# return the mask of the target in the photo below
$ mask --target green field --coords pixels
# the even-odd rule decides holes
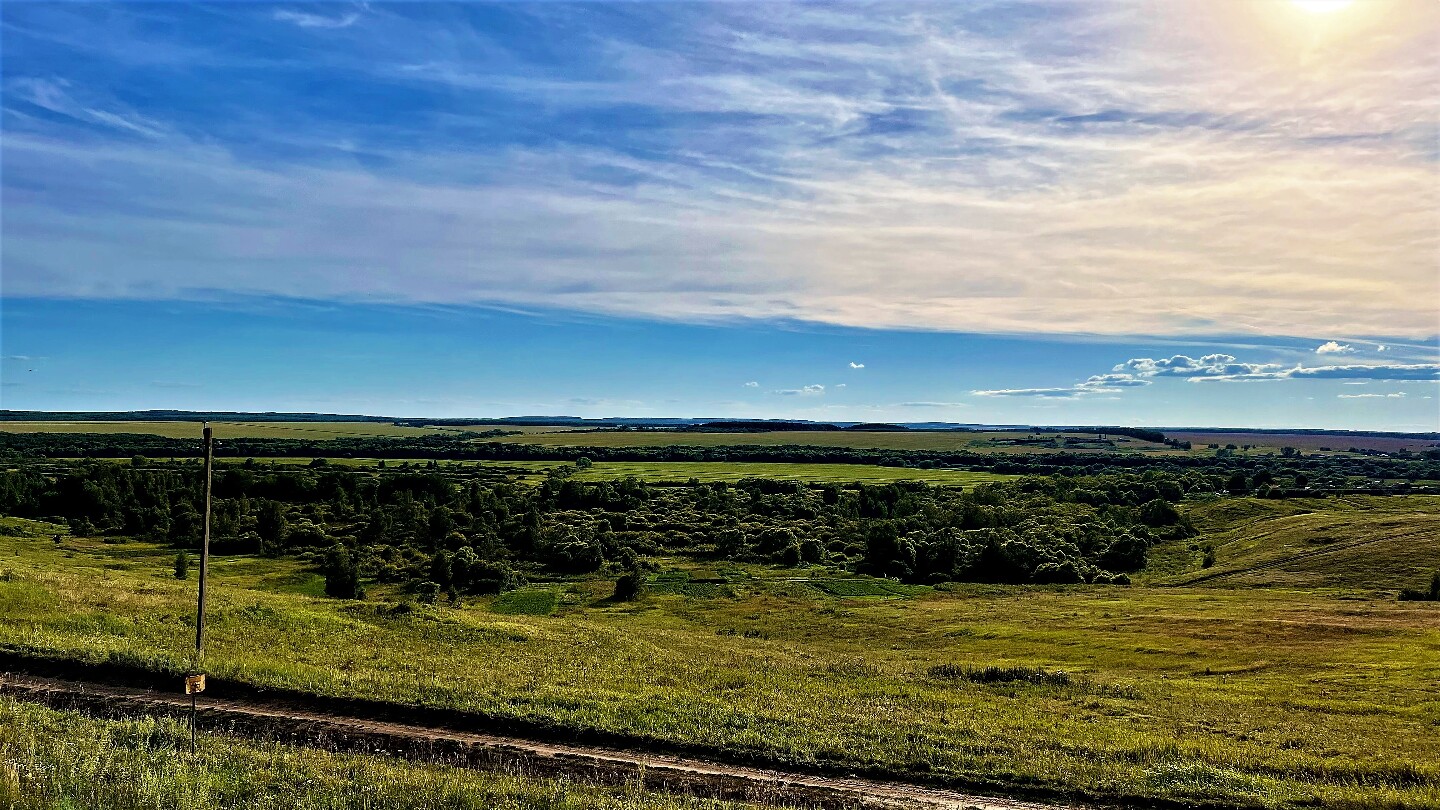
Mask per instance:
[[[574,477],[579,481],[613,480],[630,476],[646,481],[663,482],[684,482],[692,478],[701,482],[736,481],[746,478],[761,478],[828,483],[884,483],[898,481],[920,481],[936,485],[965,486],[1012,479],[1017,476],[963,470],[927,469],[848,464],[763,463],[737,462],[596,462],[590,468],[577,471]],[[534,462],[518,462],[509,466],[523,467]]]
[[[783,431],[748,433],[719,433],[661,430],[601,430],[527,434],[484,440],[549,446],[626,447],[685,446],[708,447],[740,445],[776,446],[793,445],[879,449],[992,452],[1055,452],[1054,448],[1005,444],[1029,436],[1055,437],[1062,434],[1032,434],[1022,431],[875,431]],[[1081,446],[1073,448],[1072,452],[1177,452],[1163,445],[1120,436],[1111,436],[1115,449],[1101,449]],[[1081,439],[1080,435],[1066,434],[1070,439]]]
[[[613,573],[536,583],[515,595],[397,611],[391,586],[375,586],[364,603],[315,597],[312,574],[298,560],[239,557],[216,559],[208,664],[215,675],[315,692],[465,709],[757,753],[779,762],[828,762],[895,773],[950,777],[975,786],[1029,784],[1115,796],[1189,798],[1274,807],[1326,806],[1360,808],[1440,806],[1440,700],[1440,604],[1395,602],[1389,544],[1377,543],[1369,566],[1338,557],[1320,578],[1300,583],[1273,574],[1244,588],[1227,579],[1180,587],[950,585],[906,588],[829,569],[787,569],[727,563],[722,571],[670,559],[640,602],[612,603]],[[122,660],[175,671],[187,661],[195,584],[171,576],[172,548],[72,538],[52,543],[53,527],[10,519],[0,540],[0,645],[47,655]],[[1156,552],[1174,578],[1201,571],[1197,544],[1219,542],[1218,567],[1246,559],[1269,559],[1265,536],[1290,549],[1294,538],[1260,532],[1255,549],[1240,545],[1251,524],[1275,510],[1274,501],[1236,499],[1189,506],[1205,535]],[[1408,514],[1425,526],[1440,513],[1440,498],[1292,500],[1334,520],[1326,527],[1381,525]],[[1067,672],[1069,683],[977,682],[933,674],[989,665]]]
[[[872,465],[741,462],[596,462],[588,468],[576,470],[573,475],[574,480],[585,482],[617,480],[632,476],[647,482],[682,483],[694,479],[703,483],[718,481],[734,482],[747,478],[763,478],[821,483],[885,483],[897,481],[919,481],[941,486],[966,486],[1012,479],[1017,476],[964,470],[907,468]],[[489,468],[501,472],[517,472],[521,477],[537,482],[553,469],[573,466],[566,462],[552,461],[447,461],[440,461],[441,467]],[[375,468],[380,464],[378,459],[329,458],[328,463],[351,468]],[[256,458],[256,463],[305,466],[312,460],[301,458]],[[394,469],[405,463],[422,468],[429,462],[422,459],[389,459],[384,462],[387,468]],[[243,464],[241,459],[220,459],[221,464]]]
[[[182,808],[186,810],[343,810],[360,809],[459,810],[463,808],[508,810],[612,808],[618,810],[739,810],[746,805],[699,800],[629,788],[602,788],[560,779],[413,764],[386,756],[346,755],[204,733],[192,754],[188,726],[172,719],[100,720],[0,698],[0,805],[11,810],[137,810],[153,808]]]
[[[419,436],[453,432],[457,429],[409,427],[380,422],[222,422],[210,422],[216,439],[235,438],[323,439],[398,436]],[[21,433],[87,433],[108,434],[129,433],[154,435],[169,438],[194,438],[199,441],[203,424],[192,421],[54,421],[41,422],[0,421],[0,432]]]
[[[318,439],[417,436],[475,431],[503,430],[517,435],[490,438],[483,440],[550,446],[609,447],[788,445],[866,449],[923,450],[1029,454],[1064,450],[1077,453],[1140,452],[1157,455],[1181,454],[1185,451],[1129,437],[1107,434],[1103,443],[1093,434],[1013,431],[783,431],[748,433],[715,433],[669,430],[598,430],[570,425],[519,425],[497,424],[409,427],[383,422],[211,422],[217,437]],[[1192,454],[1214,455],[1208,444],[1236,445],[1236,455],[1278,455],[1283,447],[1293,447],[1307,453],[1324,452],[1345,455],[1351,447],[1381,452],[1418,451],[1440,446],[1436,440],[1299,433],[1241,433],[1218,431],[1178,431],[1166,433],[1173,439],[1193,442]],[[172,438],[199,438],[200,423],[187,421],[0,421],[0,432],[27,433],[140,433]]]

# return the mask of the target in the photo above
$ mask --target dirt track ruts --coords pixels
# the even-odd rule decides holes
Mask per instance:
[[[538,741],[325,713],[260,700],[206,699],[201,698],[198,725],[203,729],[340,751],[379,753],[464,767],[522,772],[542,776],[561,776],[608,784],[642,781],[647,788],[734,800],[801,804],[824,807],[969,808],[976,810],[1057,810],[1061,805],[978,796],[932,787],[857,778],[840,778],[764,769],[642,751]],[[147,715],[189,716],[190,704],[187,696],[126,687],[15,674],[0,675],[0,693],[58,708],[74,709],[107,717]]]

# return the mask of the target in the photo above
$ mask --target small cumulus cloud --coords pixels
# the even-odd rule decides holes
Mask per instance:
[[[852,369],[861,369],[865,368],[865,363],[858,363],[851,361],[848,366]]]
[[[1314,351],[1318,354],[1341,354],[1354,353],[1355,349],[1350,344],[1342,344],[1332,340],[1317,347]]]
[[[759,386],[758,381],[749,381],[744,383],[744,387],[751,388],[758,388]]]
[[[834,386],[836,390],[837,389],[843,389],[847,387],[847,384],[843,383]]]

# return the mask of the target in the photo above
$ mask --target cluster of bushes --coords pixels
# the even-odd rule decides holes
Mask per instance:
[[[1437,571],[1432,577],[1427,590],[1423,590],[1407,588],[1401,590],[1398,597],[1402,601],[1440,601],[1440,571]]]
[[[1014,583],[1127,582],[1126,574],[1144,566],[1148,549],[1159,540],[1192,533],[1174,505],[1188,492],[1211,492],[1218,483],[1210,476],[1151,473],[1066,477],[1033,477],[963,491],[908,483],[845,488],[764,479],[657,487],[633,479],[589,484],[577,482],[561,467],[536,487],[493,480],[484,472],[392,469],[363,471],[324,465],[294,468],[247,464],[215,472],[212,551],[304,556],[326,575],[326,593],[342,598],[362,598],[365,582],[402,583],[423,600],[505,592],[524,585],[525,575],[610,573],[622,579],[615,597],[631,599],[640,591],[645,557],[665,554],[791,565],[826,563],[910,582],[972,581]],[[75,533],[145,538],[170,543],[183,553],[199,546],[201,473],[196,465],[140,461],[20,465],[0,475],[0,513],[67,521]],[[175,574],[185,576],[182,556]]]

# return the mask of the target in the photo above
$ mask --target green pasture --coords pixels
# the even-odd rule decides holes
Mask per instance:
[[[1299,583],[1279,576],[1242,587],[1227,579],[1185,586],[942,586],[907,588],[830,569],[789,569],[665,560],[638,602],[611,601],[614,573],[537,582],[511,595],[397,610],[394,586],[373,586],[369,602],[317,598],[314,574],[298,561],[226,556],[215,561],[207,666],[215,675],[314,692],[456,708],[752,752],[779,762],[834,764],[895,774],[947,777],[972,786],[1041,785],[1064,793],[1216,801],[1236,806],[1382,808],[1440,806],[1440,604],[1395,601],[1390,544],[1380,542],[1367,566],[1339,561],[1334,574]],[[58,528],[11,519],[0,528],[0,645],[44,655],[126,661],[177,671],[188,661],[195,582],[174,580],[172,548],[52,536]],[[1218,567],[1245,555],[1268,560],[1264,537],[1242,547],[1250,523],[1290,546],[1295,540],[1263,529],[1298,503],[1236,499],[1188,507],[1203,535],[1156,552],[1176,578],[1200,572],[1199,543],[1218,542]],[[1351,518],[1324,526],[1326,532],[1413,515],[1440,515],[1440,498],[1321,500],[1305,507]],[[994,666],[1068,673],[1066,683],[976,682],[937,674]]]

